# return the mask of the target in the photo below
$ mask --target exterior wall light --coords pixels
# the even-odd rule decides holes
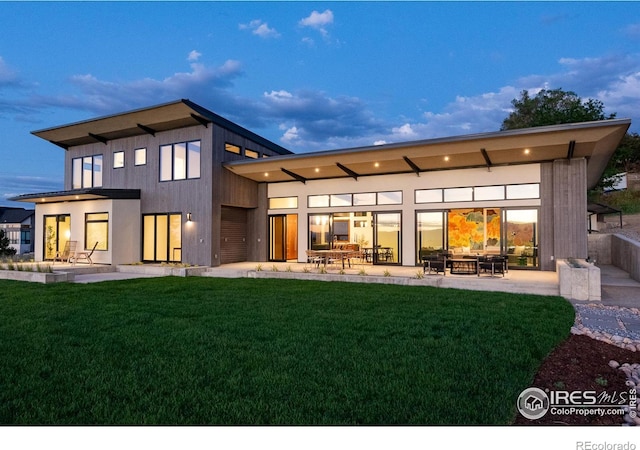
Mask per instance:
[[[192,214],[193,213],[189,212],[187,214],[187,222],[192,222]]]

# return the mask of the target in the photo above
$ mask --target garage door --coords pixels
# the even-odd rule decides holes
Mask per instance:
[[[221,210],[221,264],[246,261],[247,259],[247,210],[242,208],[227,207],[223,206]]]

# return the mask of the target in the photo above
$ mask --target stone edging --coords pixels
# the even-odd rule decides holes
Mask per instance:
[[[576,309],[576,317],[574,326],[571,329],[571,333],[577,335],[584,335],[593,339],[607,343],[625,349],[635,352],[640,350],[640,340],[609,333],[604,331],[590,329],[584,326],[578,309]],[[591,303],[583,306],[589,308],[602,310],[619,311],[640,316],[640,309],[636,308],[630,308],[606,306],[599,304]]]
[[[576,309],[576,319],[575,323],[571,328],[571,334],[584,335],[593,339],[607,343],[633,352],[640,351],[640,340],[609,333],[605,331],[593,330],[586,327],[582,324],[582,318],[578,309]],[[607,306],[595,303],[590,303],[582,306],[587,308],[614,311],[620,311],[624,313],[636,315],[640,318],[640,309],[636,308],[626,308],[614,306]],[[623,328],[624,326],[618,318],[618,322]]]

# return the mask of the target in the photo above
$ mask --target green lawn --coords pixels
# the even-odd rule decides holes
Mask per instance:
[[[421,287],[260,279],[169,278],[94,283],[42,285],[0,280],[0,423],[7,424],[508,424],[514,419],[517,395],[529,385],[542,359],[569,334],[574,308],[562,298]]]

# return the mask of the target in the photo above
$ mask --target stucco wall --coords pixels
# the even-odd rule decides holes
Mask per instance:
[[[44,256],[43,228],[44,224],[44,216],[55,215],[70,215],[70,233],[69,240],[78,241],[78,251],[85,250],[85,213],[109,213],[108,240],[108,250],[96,250],[92,256],[93,263],[102,264],[118,264],[135,262],[140,260],[140,200],[93,200],[88,201],[67,202],[46,204],[36,204],[36,224],[34,236],[35,242],[35,261],[42,261]],[[88,252],[92,248],[86,248]]]
[[[309,181],[304,184],[300,182],[273,183],[268,185],[268,198],[298,195],[298,209],[269,210],[269,214],[298,214],[298,261],[306,260],[305,252],[308,247],[308,214],[318,214],[332,212],[385,211],[400,211],[402,215],[402,264],[406,266],[416,265],[415,244],[416,236],[415,211],[440,210],[454,208],[486,207],[490,208],[515,207],[540,207],[540,199],[437,203],[415,204],[415,189],[423,189],[529,183],[540,183],[540,164],[515,166],[493,167],[490,172],[485,168],[462,169],[422,173],[419,177],[415,174],[406,174],[360,177],[356,180],[352,178],[345,178]],[[391,205],[307,208],[307,195],[393,191],[402,190],[403,196],[402,205]]]

